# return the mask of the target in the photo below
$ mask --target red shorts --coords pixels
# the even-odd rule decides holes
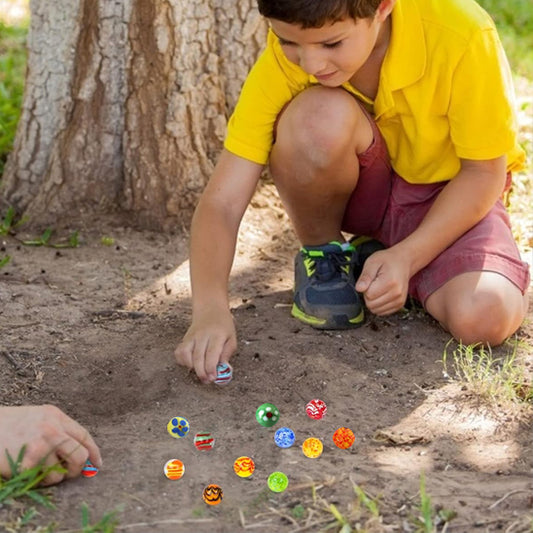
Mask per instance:
[[[446,183],[415,185],[408,183],[392,169],[385,142],[374,121],[369,117],[374,133],[373,143],[364,153],[359,155],[360,170],[359,181],[347,205],[342,226],[343,230],[352,234],[370,236],[380,241],[386,246],[392,246],[407,237],[417,228]],[[516,285],[523,293],[527,290],[530,278],[528,264],[522,261],[511,231],[509,217],[500,199],[485,217],[409,280],[409,294],[423,304],[428,296],[452,278],[465,272],[476,271],[492,271],[503,275]]]

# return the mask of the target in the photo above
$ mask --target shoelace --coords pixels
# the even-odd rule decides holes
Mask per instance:
[[[308,260],[312,261],[315,267],[313,273],[314,277],[319,281],[329,281],[335,277],[339,277],[348,273],[350,265],[354,263],[355,254],[347,255],[346,251],[340,250],[338,251],[325,252],[324,256],[307,255]]]

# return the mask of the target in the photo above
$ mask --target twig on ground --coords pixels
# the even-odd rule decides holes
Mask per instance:
[[[526,493],[530,492],[529,490],[525,489],[516,489],[507,493],[498,500],[489,506],[488,509],[491,510],[493,509],[509,497],[515,494],[522,493]]]
[[[260,527],[263,528],[265,525],[270,524],[272,523],[272,519],[268,519],[252,524],[248,524],[244,526],[244,529],[252,529]]]
[[[18,324],[6,324],[2,325],[7,329],[11,329],[24,328],[38,326],[42,324],[41,322],[28,322],[30,323]]]
[[[330,516],[329,518],[315,521],[311,523],[298,527],[295,529],[290,531],[290,533],[299,533],[309,529],[313,527],[334,521],[333,520]]]
[[[183,524],[199,524],[213,522],[217,519],[213,518],[203,518],[201,519],[170,519],[151,522],[143,522],[120,525],[116,525],[116,529],[131,529],[137,527],[147,527],[161,525],[166,525],[170,524],[174,525]],[[78,530],[73,530],[71,531],[63,531],[58,533],[79,533]]]
[[[297,521],[289,515],[282,512],[272,507],[267,508],[275,514],[287,520],[293,524],[294,525],[298,527],[299,525]]]
[[[14,368],[17,374],[21,376],[26,376],[27,374],[25,370],[15,358],[8,352],[4,351],[0,351],[0,354],[2,354]]]
[[[112,309],[114,310],[109,310],[93,311],[92,314],[95,317],[105,319],[113,320],[121,318],[132,319],[137,319],[146,317],[148,315],[146,313],[138,311],[132,311],[120,309]]]

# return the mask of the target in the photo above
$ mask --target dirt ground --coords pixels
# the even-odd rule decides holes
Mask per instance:
[[[104,466],[96,477],[72,480],[52,489],[56,510],[43,509],[34,524],[56,523],[59,531],[80,529],[80,503],[87,502],[94,522],[108,511],[119,508],[120,531],[165,533],[259,531],[264,532],[320,531],[335,518],[325,507],[333,504],[345,517],[357,515],[353,483],[380,500],[380,520],[366,524],[369,531],[415,531],[413,521],[419,501],[420,473],[424,472],[432,505],[458,513],[445,530],[453,533],[531,531],[533,494],[531,490],[532,457],[531,420],[510,409],[491,410],[478,401],[470,391],[444,377],[442,358],[449,336],[436,322],[416,308],[384,319],[368,316],[364,326],[347,332],[320,332],[290,318],[293,256],[298,247],[287,219],[275,195],[268,186],[255,199],[243,222],[231,282],[232,306],[239,337],[238,350],[232,360],[235,379],[225,387],[201,385],[192,373],[176,365],[172,351],[190,323],[190,306],[186,235],[165,235],[137,231],[102,221],[98,227],[70,227],[80,230],[81,244],[75,249],[22,246],[18,240],[26,237],[23,226],[16,236],[3,237],[1,255],[10,254],[11,262],[0,271],[0,404],[57,404],[91,431],[101,448]],[[276,403],[282,418],[274,428],[262,428],[255,420],[256,407],[265,402]],[[533,327],[530,316],[519,332],[520,351],[532,370]],[[173,416],[187,417],[192,429],[187,437],[173,440],[167,433],[166,425]],[[257,468],[251,478],[242,479],[233,474],[233,461],[242,454],[253,457]],[[348,450],[337,449],[332,440],[334,430],[343,425],[355,431],[356,443]],[[288,449],[277,448],[272,437],[276,429],[285,425],[296,431],[296,445]],[[223,503],[211,508],[202,501],[202,490],[209,483],[219,484],[225,493]],[[312,435],[325,443],[322,457],[310,460],[301,452],[301,442]],[[269,473],[282,470],[290,478],[288,491],[271,493],[266,482]],[[325,401],[329,410],[322,421],[307,418],[304,405],[315,397]],[[162,467],[172,457],[185,463],[185,476],[176,482],[167,480]],[[193,446],[194,433],[208,430],[217,438],[213,450],[200,452]],[[16,507],[0,507],[0,529],[19,512]],[[513,350],[508,345],[494,351],[501,356]],[[113,245],[104,245],[101,237],[113,237]],[[68,227],[57,234],[68,235]],[[358,522],[365,524],[364,512]]]

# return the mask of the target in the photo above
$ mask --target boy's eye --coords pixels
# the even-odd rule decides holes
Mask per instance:
[[[286,46],[294,44],[294,43],[285,40],[281,38],[278,38],[280,46]]]
[[[335,41],[337,42],[328,43],[324,43],[323,45],[324,47],[329,49],[338,47],[341,45],[342,41]]]

